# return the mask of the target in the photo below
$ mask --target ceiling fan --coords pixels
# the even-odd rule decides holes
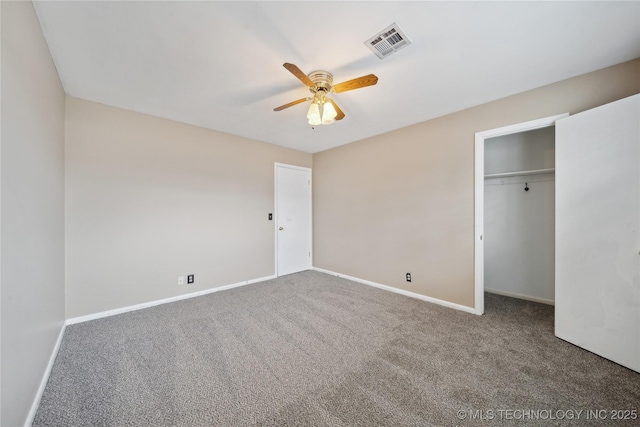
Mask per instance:
[[[299,69],[296,65],[289,63],[284,63],[283,66],[308,87],[313,96],[299,99],[284,105],[274,108],[274,111],[280,111],[290,107],[310,100],[312,101],[307,114],[310,125],[326,125],[331,124],[336,120],[341,120],[346,116],[334,101],[327,96],[330,93],[339,93],[364,87],[375,85],[378,79],[375,75],[371,74],[337,84],[333,85],[333,75],[327,71],[322,70],[314,71],[307,75]]]

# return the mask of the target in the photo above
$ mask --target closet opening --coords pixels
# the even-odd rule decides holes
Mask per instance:
[[[486,292],[554,305],[555,247],[555,128],[551,126],[539,129],[485,139],[484,226],[484,288]]]
[[[475,314],[484,314],[484,291],[492,293],[554,305],[555,252],[555,121],[569,114],[564,114],[483,132],[476,133],[475,210]]]

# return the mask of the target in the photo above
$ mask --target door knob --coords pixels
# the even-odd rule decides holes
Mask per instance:
[[[280,232],[281,231],[285,229],[283,227],[279,227]]]

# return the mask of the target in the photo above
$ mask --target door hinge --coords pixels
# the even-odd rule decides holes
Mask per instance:
[[[311,252],[309,252],[309,258],[311,256]]]
[[[308,184],[310,187],[310,180],[308,180]]]

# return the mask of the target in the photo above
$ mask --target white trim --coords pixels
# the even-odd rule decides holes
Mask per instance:
[[[389,286],[347,275],[316,267],[312,267],[312,270],[346,279],[381,289],[403,295],[450,308],[469,313],[474,314],[475,312],[474,308],[465,306],[440,299],[430,297],[412,292]]]
[[[499,290],[487,288],[485,288],[485,292],[509,297],[540,303],[549,305],[554,306],[555,302],[554,300],[542,298],[516,293]]]
[[[66,320],[62,325],[62,326],[51,354],[46,368],[41,380],[40,384],[24,425],[26,427],[30,427],[33,423],[36,414],[47,383],[60,347],[67,324]]]
[[[475,137],[475,167],[474,214],[474,299],[475,315],[481,315],[484,313],[484,248],[483,241],[484,209],[484,136],[476,132]]]
[[[275,275],[271,275],[269,276],[265,276],[260,278],[247,280],[247,284],[252,284],[266,281],[275,279],[278,277]],[[234,286],[232,287],[236,287],[238,286]],[[230,286],[232,285],[227,285]]]
[[[274,275],[253,279],[200,291],[148,302],[124,307],[67,319],[66,325],[70,325],[111,316],[124,313],[143,309],[155,306],[192,298],[234,288],[256,283],[277,278]]]
[[[569,113],[561,114],[521,123],[475,133],[475,174],[474,179],[475,183],[474,198],[474,279],[475,313],[479,315],[484,314],[484,247],[482,238],[483,234],[484,214],[484,147],[485,139],[547,127],[554,125],[557,120],[567,117]]]
[[[286,164],[277,162],[274,162],[274,211],[273,215],[274,241],[275,264],[274,266],[275,276],[278,277],[278,196],[278,182],[277,180],[278,176],[277,171],[278,167],[282,167],[309,172],[309,180],[310,194],[309,192],[310,215],[309,219],[310,223],[309,231],[310,235],[310,243],[309,254],[310,252],[309,268],[312,268],[313,264],[313,189],[312,185],[313,181],[311,168]]]
[[[521,123],[518,123],[502,127],[479,132],[476,132],[476,137],[480,136],[485,139],[533,130],[553,126],[557,120],[570,116],[569,113],[563,113],[561,114],[555,115]]]
[[[278,277],[278,213],[278,184],[278,174],[277,169],[280,163],[276,162],[274,164],[274,202],[273,221],[274,243],[274,272],[276,277]]]

